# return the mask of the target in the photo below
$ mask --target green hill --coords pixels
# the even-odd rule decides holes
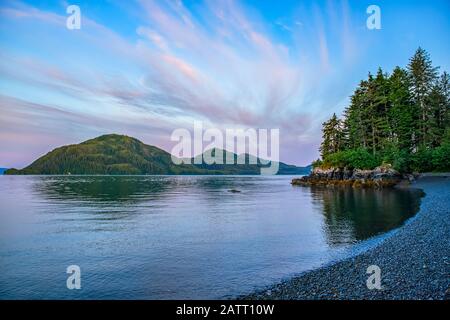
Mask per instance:
[[[198,168],[204,170],[213,171],[218,172],[215,174],[227,174],[231,175],[233,174],[256,175],[260,174],[260,169],[265,166],[261,164],[260,159],[251,155],[247,154],[243,155],[245,164],[237,164],[235,165],[225,164],[227,155],[234,159],[234,163],[238,163],[238,155],[224,150],[216,149],[208,151],[214,156],[216,151],[223,151],[223,164],[213,164],[209,165],[203,162],[202,164],[193,164]],[[289,165],[281,162],[280,161],[278,174],[286,175],[293,174],[309,174],[311,167],[298,167],[293,165]],[[250,159],[251,159],[258,164],[250,164]],[[202,155],[195,157],[201,159]],[[195,163],[193,159],[190,163]]]
[[[32,164],[21,170],[10,169],[6,171],[6,174],[178,174],[183,170],[196,171],[195,167],[189,166],[175,167],[172,163],[170,154],[158,148],[146,145],[134,138],[126,136],[111,134],[92,139],[79,144],[65,146],[57,148],[33,162]]]
[[[147,145],[134,138],[122,135],[112,134],[101,136],[78,144],[59,147],[41,157],[28,166],[20,170],[14,169],[8,169],[5,174],[93,174],[108,174],[112,175],[129,174],[217,174],[260,174],[260,165],[249,164],[235,165],[226,164],[222,165],[190,164],[177,165],[173,164],[170,153],[153,146]],[[280,163],[279,174],[305,174],[309,172],[309,167],[303,168]],[[238,156],[233,154],[234,160]],[[249,156],[245,155],[247,160]]]

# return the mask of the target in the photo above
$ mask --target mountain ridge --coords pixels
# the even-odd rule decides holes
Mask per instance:
[[[177,165],[172,162],[171,154],[157,147],[145,144],[136,138],[124,135],[114,134],[107,134],[75,144],[58,147],[37,159],[23,169],[7,169],[4,174],[13,175],[46,174],[73,174],[82,175],[97,174],[120,175],[124,174],[137,175],[141,174],[168,175],[192,175],[196,174],[223,175],[250,175],[259,174],[262,166],[260,163],[261,159],[257,158],[258,164],[248,164],[248,158],[253,157],[245,153],[246,164],[216,164],[208,165],[203,162],[199,164],[193,164],[196,157],[184,160],[190,160],[191,164],[187,163]],[[280,162],[278,174],[306,174],[310,171],[310,167],[298,167]],[[205,151],[201,156],[208,152],[215,152],[215,149]],[[238,155],[233,153],[233,159],[237,159]]]

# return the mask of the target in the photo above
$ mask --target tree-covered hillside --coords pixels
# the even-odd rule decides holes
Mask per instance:
[[[191,172],[195,172],[196,168],[191,166],[175,167],[172,163],[170,154],[158,148],[146,145],[134,138],[126,136],[112,134],[98,137],[79,144],[60,147],[39,158],[27,167],[21,170],[9,169],[5,174],[167,174],[172,174],[187,170]]]
[[[446,71],[439,75],[438,68],[434,67],[427,52],[419,47],[406,68],[396,67],[390,75],[379,68],[376,75],[369,74],[367,79],[362,81],[351,97],[350,105],[346,108],[342,120],[335,115],[323,124],[323,139],[320,149],[322,159],[315,162],[314,167],[343,167],[365,169],[371,169],[384,163],[389,163],[396,169],[403,172],[450,171],[450,76]]]
[[[36,160],[32,164],[21,170],[9,169],[4,174],[112,174],[170,174],[260,174],[261,165],[237,164],[212,165],[198,164],[186,164],[176,165],[172,162],[171,155],[167,152],[156,147],[147,145],[134,138],[122,135],[112,134],[102,136],[74,145],[70,145],[57,148]],[[278,174],[305,174],[309,173],[309,168],[296,167],[280,163]]]

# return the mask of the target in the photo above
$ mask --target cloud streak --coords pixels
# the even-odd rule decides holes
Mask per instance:
[[[65,29],[65,11],[47,10],[18,2],[7,2],[0,6],[1,30],[0,80],[2,84],[0,106],[3,115],[0,140],[3,145],[11,146],[14,139],[25,145],[40,145],[39,151],[66,142],[75,142],[90,135],[116,131],[143,138],[148,143],[158,145],[170,150],[170,131],[180,127],[191,128],[193,120],[203,120],[210,126],[221,128],[232,127],[277,128],[281,130],[281,160],[305,165],[316,157],[319,125],[330,108],[335,108],[347,95],[347,89],[332,89],[341,79],[335,71],[330,50],[336,50],[330,39],[329,26],[326,21],[330,18],[330,9],[315,7],[308,10],[315,18],[306,26],[304,15],[293,15],[290,20],[282,17],[270,22],[256,11],[237,1],[206,1],[198,6],[188,6],[179,1],[139,1],[127,3],[128,12],[124,11],[135,23],[133,35],[94,20],[90,12],[82,7],[82,30],[71,32]],[[343,2],[341,11],[331,11],[338,15],[334,21],[342,32],[338,32],[338,50],[345,58],[355,55],[348,6]],[[39,152],[27,153],[24,146],[23,154],[11,157],[11,151],[3,148],[2,158],[9,157],[7,165],[23,165]],[[17,44],[10,42],[6,34],[18,26]],[[288,39],[281,39],[275,35],[274,27],[288,33]],[[31,39],[25,32],[32,32],[37,37],[42,37],[42,42]],[[328,92],[332,92],[325,100],[323,95]]]

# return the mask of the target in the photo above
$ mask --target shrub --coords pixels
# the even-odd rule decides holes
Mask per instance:
[[[383,163],[388,163],[392,164],[393,168],[398,171],[402,173],[410,172],[411,162],[411,157],[410,153],[406,150],[400,150],[396,148],[390,148],[386,150],[384,150],[382,159]]]
[[[319,159],[316,160],[312,162],[312,167],[315,168],[322,167],[323,163],[324,162]]]
[[[412,171],[417,172],[428,172],[433,170],[432,155],[433,154],[432,150],[427,149],[425,148],[421,148],[411,156],[411,167]]]
[[[341,168],[346,167],[350,169],[356,168],[361,169],[372,169],[381,164],[379,157],[374,156],[365,149],[363,148],[357,149],[342,151],[328,155],[323,161],[322,166],[329,167],[337,167]]]
[[[411,171],[411,158],[410,154],[406,151],[399,151],[396,156],[397,157],[393,158],[392,164],[394,169],[402,173],[406,173]]]
[[[370,153],[365,149],[361,148],[358,149],[349,151],[348,160],[349,158],[349,165],[347,165],[351,168],[366,169],[372,169],[381,164],[381,161],[375,156]]]
[[[450,171],[450,143],[448,142],[444,142],[441,146],[433,150],[432,155],[432,162],[433,166],[436,171]]]

